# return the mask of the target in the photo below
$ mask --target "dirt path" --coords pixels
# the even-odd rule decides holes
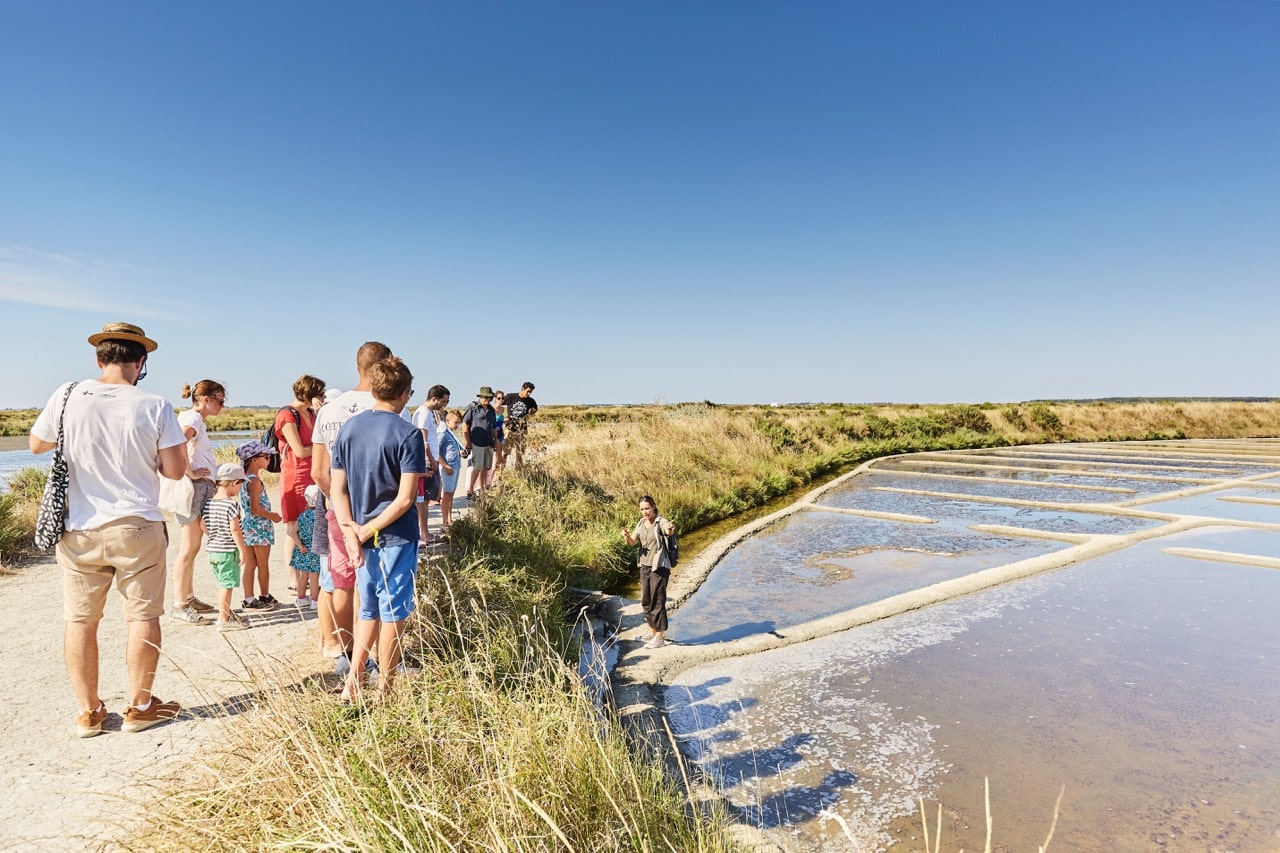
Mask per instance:
[[[134,735],[120,731],[128,686],[124,657],[126,629],[117,595],[111,594],[100,628],[100,693],[110,713],[100,736],[80,740],[75,734],[76,703],[64,666],[61,571],[52,558],[25,566],[16,575],[0,578],[0,637],[15,680],[0,707],[0,735],[4,740],[0,777],[0,850],[38,851],[100,849],[125,836],[157,792],[159,780],[198,766],[202,758],[215,752],[221,727],[235,722],[254,699],[247,669],[277,673],[289,683],[332,670],[332,662],[319,655],[319,632],[314,611],[293,607],[283,526],[278,526],[271,562],[271,591],[284,605],[273,613],[250,616],[251,630],[220,635],[212,626],[191,626],[162,616],[163,650],[154,689],[164,700],[181,702],[185,711],[176,721]],[[195,592],[204,601],[216,601],[216,586],[203,550],[195,563]],[[173,564],[178,538],[176,526],[170,522],[169,563]],[[438,508],[433,508],[433,530],[438,528]]]

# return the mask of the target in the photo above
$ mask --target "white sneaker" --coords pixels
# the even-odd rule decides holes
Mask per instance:
[[[657,649],[663,647],[666,643],[663,637],[657,636],[655,636],[643,645],[647,649]]]
[[[649,631],[638,638],[640,643],[647,643],[656,637],[656,633],[652,631]]]
[[[310,606],[311,603],[308,597],[303,596],[295,598],[295,606],[302,608]]]

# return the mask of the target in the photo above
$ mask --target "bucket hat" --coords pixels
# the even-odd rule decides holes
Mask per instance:
[[[477,396],[482,397],[489,397],[491,398],[495,395],[491,387],[486,385],[487,386],[481,386]]]

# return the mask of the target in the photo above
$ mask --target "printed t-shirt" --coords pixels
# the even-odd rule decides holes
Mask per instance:
[[[343,425],[354,415],[371,409],[376,401],[371,392],[367,391],[352,390],[343,393],[323,406],[317,416],[312,435],[313,442],[323,444],[332,453],[335,440]],[[400,416],[408,423],[408,416],[401,412]]]
[[[208,471],[202,478],[211,479],[217,468],[216,462],[204,419],[199,412],[189,409],[184,411],[177,416],[179,424],[184,430],[189,427],[194,429],[195,433],[187,442],[187,450],[189,465],[192,470],[203,468]]]
[[[505,397],[506,418],[505,427],[511,434],[527,430],[528,425],[527,418],[538,411],[538,405],[532,396],[521,398],[518,393],[507,393]]]
[[[92,530],[123,518],[136,517],[151,521],[165,520],[159,508],[160,475],[157,469],[159,451],[187,442],[171,405],[161,397],[135,386],[110,384],[95,380],[80,381],[68,398],[64,426],[64,452],[69,469],[67,530]],[[56,389],[30,431],[33,436],[47,442],[56,442],[63,397],[70,382]]]
[[[364,525],[382,512],[398,496],[401,474],[426,474],[425,449],[421,431],[395,413],[371,410],[353,415],[341,429],[333,448],[332,468],[346,472],[347,486],[354,522]],[[411,508],[380,532],[379,544],[397,545],[417,541],[419,534],[417,514]]]

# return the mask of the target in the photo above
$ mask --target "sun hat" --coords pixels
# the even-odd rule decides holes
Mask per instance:
[[[273,448],[269,447],[260,440],[254,439],[240,444],[236,449],[236,455],[244,462],[261,455],[277,455],[278,451]]]
[[[314,507],[318,504],[321,492],[317,484],[312,483],[305,488],[304,495],[307,506]]]
[[[494,392],[490,386],[485,385],[480,387],[479,391],[477,396],[482,397],[488,397],[492,398],[494,396]]]
[[[338,397],[344,392],[336,388],[326,388],[323,398],[323,402],[327,403]]]
[[[233,463],[223,463],[216,468],[215,479],[216,482],[225,482],[242,481],[246,479],[245,471],[240,465]]]
[[[155,341],[147,337],[143,329],[135,325],[122,322],[109,323],[99,332],[93,334],[88,337],[88,342],[95,347],[106,340],[116,340],[127,341],[142,344],[148,353],[156,350],[158,346]]]

